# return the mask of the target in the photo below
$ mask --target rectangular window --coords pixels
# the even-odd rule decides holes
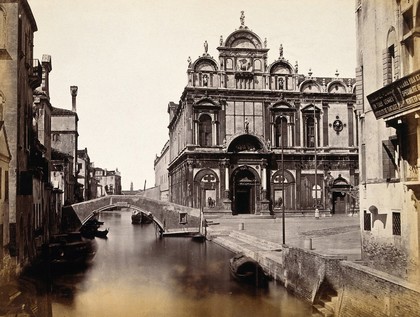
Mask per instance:
[[[179,216],[179,223],[182,224],[186,224],[187,222],[187,213],[180,213]]]
[[[366,210],[364,210],[364,230],[367,231],[371,231],[371,215],[369,212],[368,214]]]
[[[382,157],[383,177],[384,179],[388,179],[395,178],[396,176],[397,167],[395,157],[396,157],[395,152],[395,148],[393,142],[390,140],[384,140],[386,141],[382,141]]]
[[[392,215],[392,225],[393,235],[401,235],[401,224],[400,213],[398,212],[393,212]]]
[[[5,192],[4,199],[7,200],[8,200],[9,196],[9,172],[7,171],[5,171]]]

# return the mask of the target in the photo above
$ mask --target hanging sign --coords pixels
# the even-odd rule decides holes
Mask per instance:
[[[420,108],[420,70],[417,71],[394,82],[382,88],[367,96],[367,98],[375,115],[376,119],[387,118],[403,112],[417,108]]]

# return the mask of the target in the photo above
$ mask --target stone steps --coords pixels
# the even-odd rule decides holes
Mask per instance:
[[[237,253],[241,252],[256,259],[258,253],[270,251],[277,251],[281,250],[281,245],[268,241],[254,237],[238,231],[233,231],[223,236],[219,231],[211,240],[216,243],[232,251]]]
[[[315,317],[321,316],[326,317],[333,317],[336,309],[336,305],[338,301],[337,291],[331,289],[319,299],[316,304],[313,305],[313,312],[312,316]]]
[[[235,238],[248,244],[260,250],[261,251],[272,251],[281,250],[282,248],[281,244],[276,243],[261,239],[247,234],[239,231],[232,231],[229,236]]]

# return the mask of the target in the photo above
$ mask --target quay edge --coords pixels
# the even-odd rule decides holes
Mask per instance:
[[[347,256],[333,255],[324,255],[314,251],[285,245],[281,245],[259,239],[255,237],[236,231],[215,234],[209,231],[208,239],[217,244],[235,253],[241,252],[257,261],[269,276],[280,283],[290,292],[296,296],[313,305],[315,311],[318,307],[325,310],[324,305],[333,311],[331,316],[343,317],[360,316],[420,316],[420,285],[411,283],[383,272],[367,267],[360,261],[348,261]],[[328,303],[323,302],[324,297],[330,294],[334,294],[334,299]]]

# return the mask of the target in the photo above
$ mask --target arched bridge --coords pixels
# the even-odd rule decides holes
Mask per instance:
[[[62,224],[62,230],[66,232],[79,230],[88,220],[94,217],[103,211],[115,208],[129,208],[153,217],[153,221],[161,233],[194,232],[198,231],[200,220],[200,210],[172,203],[152,199],[137,195],[110,195],[99,198],[63,207]]]

